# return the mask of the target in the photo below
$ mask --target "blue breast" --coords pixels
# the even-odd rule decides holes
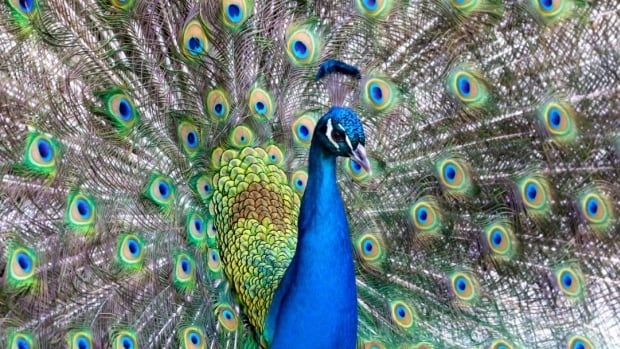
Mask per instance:
[[[335,170],[335,156],[325,156],[315,145],[311,148],[308,184],[302,202],[298,225],[299,229],[298,243],[296,253],[277,290],[268,315],[265,337],[273,348],[355,348],[357,333],[357,299],[352,251],[345,211],[336,181]]]

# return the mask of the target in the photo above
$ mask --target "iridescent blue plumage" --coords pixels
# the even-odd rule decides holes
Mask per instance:
[[[302,200],[298,225],[298,241],[295,255],[276,292],[267,317],[266,337],[272,348],[355,348],[357,339],[357,298],[352,249],[345,210],[336,180],[336,157],[341,156],[351,156],[364,167],[370,169],[364,152],[365,137],[362,125],[354,112],[348,108],[332,107],[317,123],[310,150],[308,173],[308,180]]]

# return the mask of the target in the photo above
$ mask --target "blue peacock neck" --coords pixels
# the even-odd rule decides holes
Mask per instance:
[[[295,348],[319,347],[355,348],[357,333],[357,298],[352,250],[345,210],[336,180],[336,156],[327,151],[315,135],[310,151],[308,183],[302,200],[298,226],[298,241],[295,255],[274,298],[277,319],[274,325],[274,334],[272,348],[297,347]],[[274,316],[274,306],[272,305],[269,316]]]

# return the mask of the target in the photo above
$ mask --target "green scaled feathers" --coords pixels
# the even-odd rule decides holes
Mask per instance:
[[[213,182],[215,187],[211,214],[215,217],[215,225],[217,229],[217,242],[219,246],[225,273],[232,281],[251,324],[261,333],[266,315],[274,292],[295,251],[296,241],[296,225],[300,202],[299,196],[289,187],[287,177],[277,166],[268,164],[269,155],[262,148],[244,148],[239,151],[228,151],[222,154],[219,160],[219,173],[214,175]],[[255,254],[240,255],[232,252],[248,244],[252,250],[259,251],[262,257],[257,260]],[[224,327],[229,328],[227,320],[222,322]]]

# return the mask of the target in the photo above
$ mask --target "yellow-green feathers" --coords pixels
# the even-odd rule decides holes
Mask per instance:
[[[297,218],[300,202],[299,195],[293,191],[285,174],[272,161],[268,153],[260,148],[244,148],[239,151],[230,150],[223,153],[217,162],[220,171],[213,177],[214,189],[212,211],[217,229],[217,241],[226,275],[233,284],[250,323],[262,333],[265,318],[274,292],[295,250],[297,235]],[[222,326],[230,328],[233,315],[221,311],[220,315]],[[242,255],[235,251],[251,251]]]

